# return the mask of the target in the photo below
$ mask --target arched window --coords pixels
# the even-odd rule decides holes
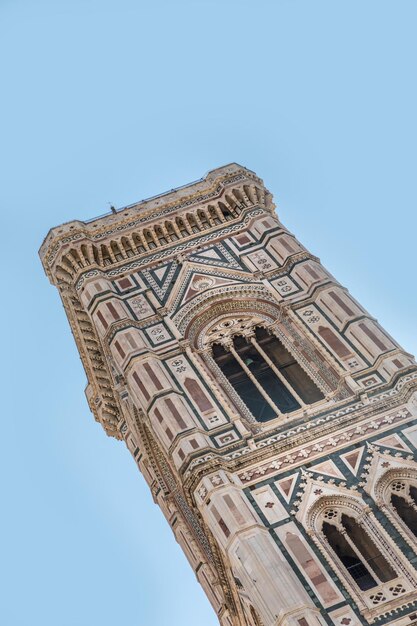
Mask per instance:
[[[103,245],[101,245],[101,251],[104,265],[111,265],[112,261],[107,247]]]
[[[386,512],[393,522],[399,521],[400,529],[404,530],[414,544],[417,536],[417,477],[413,476],[413,472],[405,470],[403,471],[390,472],[381,479],[382,495],[382,500],[385,505]],[[376,490],[380,492],[378,485]]]
[[[116,260],[119,261],[123,260],[123,256],[120,250],[118,242],[114,241],[110,241],[110,246]]]
[[[394,579],[397,575],[370,537],[364,531],[355,518],[330,508],[325,514],[326,521],[323,522],[322,531],[330,546],[342,563],[351,577],[361,590],[367,590],[377,586],[382,583]]]
[[[276,336],[271,335],[261,326],[245,330],[244,335],[240,334],[244,322],[236,319],[236,335],[227,331],[227,321],[220,325],[215,334],[217,341],[212,342],[212,355],[217,365],[231,385],[257,420],[263,423],[282,414],[290,413],[324,398],[323,394],[286,349]],[[224,327],[225,332],[221,332]]]
[[[372,512],[357,495],[348,495],[342,487],[340,492],[331,496],[321,496],[312,507],[305,511],[306,517],[303,523],[318,547],[349,592],[360,604],[364,604],[370,609],[405,595],[409,592],[413,594],[416,584],[416,578],[402,552],[398,550],[387,532]],[[313,493],[318,494],[321,490],[312,485]]]
[[[402,481],[396,481],[392,483],[391,492],[391,503],[393,507],[398,515],[417,538],[417,488],[413,485],[411,485]]]
[[[376,589],[395,579],[397,585],[399,574],[387,558],[381,543],[381,538],[376,530],[376,526],[363,511],[348,508],[329,503],[320,513],[316,527],[330,554],[329,562],[337,565],[336,558],[343,568],[338,567],[345,575],[346,581],[355,585],[362,592],[372,590],[369,596],[371,604],[379,603],[382,597],[387,598]],[[405,588],[401,585],[401,593],[405,592]]]
[[[225,220],[229,220],[233,219],[233,216],[230,209],[224,203],[220,202],[219,203],[219,208]]]
[[[134,252],[131,245],[130,241],[126,237],[122,237],[121,240],[121,244],[124,251],[127,256],[128,257],[132,257],[134,256]]]

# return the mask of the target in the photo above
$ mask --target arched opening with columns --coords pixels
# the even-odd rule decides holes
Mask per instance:
[[[261,324],[247,327],[242,335],[242,328],[236,327],[236,334],[228,334],[224,336],[220,329],[216,342],[211,343],[212,354],[216,364],[237,393],[258,421],[267,421],[281,414],[286,414],[323,399],[324,395],[274,334],[269,333]],[[232,322],[225,321],[220,328]]]
[[[344,565],[348,573],[361,590],[367,590],[378,586],[378,584],[392,580],[397,577],[396,573],[388,562],[375,543],[366,533],[355,517],[331,508],[325,512],[321,530],[330,547]]]
[[[371,511],[365,508],[365,504],[354,497],[336,496],[320,497],[307,514],[306,525],[313,539],[325,556],[329,564],[334,570],[350,592],[354,594],[360,603],[364,601],[369,608],[412,591],[416,579],[391,543],[389,536],[384,530]]]
[[[291,320],[284,319],[281,310],[262,285],[216,286],[208,292],[205,284],[203,294],[196,297],[177,313],[175,322],[189,342],[191,348],[207,367],[207,372],[238,411],[249,422],[267,422],[276,418],[302,412],[340,392],[345,393],[334,373],[305,336],[298,331]]]
[[[391,503],[393,508],[401,519],[417,538],[417,486],[401,481],[393,481],[391,488]]]
[[[403,536],[416,548],[417,544],[417,470],[406,467],[389,470],[380,478],[375,487],[375,491],[377,503],[381,506],[389,518],[400,531]]]

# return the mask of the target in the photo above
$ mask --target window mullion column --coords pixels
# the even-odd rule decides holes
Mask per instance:
[[[404,496],[407,503],[407,504],[417,512],[417,505],[410,493],[410,486],[408,483]],[[396,492],[391,492],[394,493]]]
[[[268,356],[262,348],[257,341],[255,336],[253,335],[249,337],[251,342],[255,348],[273,371],[279,379],[299,403],[303,407],[307,406],[302,399],[276,366],[273,362]]]
[[[409,498],[404,498],[404,499],[408,506],[416,512],[417,512],[417,506],[412,498],[411,497]]]
[[[242,359],[235,349],[232,342],[228,342],[223,344],[226,349],[230,351],[236,360],[258,390],[273,410],[276,412],[277,416],[281,415],[282,413],[272,400]]]

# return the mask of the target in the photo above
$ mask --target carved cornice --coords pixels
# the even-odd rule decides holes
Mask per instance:
[[[96,420],[101,423],[107,434],[116,438],[120,438],[117,426],[120,416],[119,398],[114,389],[115,385],[108,367],[108,361],[104,352],[97,334],[88,316],[83,309],[81,304],[74,293],[68,292],[62,299],[80,355],[88,381],[86,393],[90,408]]]
[[[271,196],[268,191],[264,188],[263,183],[253,172],[236,164],[232,164],[208,173],[206,177],[185,187],[166,194],[159,195],[106,216],[101,217],[91,222],[74,221],[50,230],[41,247],[39,253],[46,272],[51,281],[55,280],[53,269],[58,253],[63,247],[68,248],[71,244],[79,243],[83,240],[89,243],[101,243],[112,238],[116,238],[126,234],[136,228],[153,224],[170,216],[176,216],[179,212],[187,211],[221,198],[229,187],[233,185],[242,185],[246,180],[249,185],[255,183],[263,190],[264,197],[270,201]],[[272,203],[268,202],[271,209]]]

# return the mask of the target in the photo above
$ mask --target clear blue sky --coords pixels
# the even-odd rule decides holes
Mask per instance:
[[[49,227],[75,218],[88,219],[107,211],[109,202],[118,207],[199,178],[208,170],[234,160],[256,171],[275,194],[281,218],[296,234],[409,351],[417,353],[415,248],[416,244],[416,35],[417,3],[413,0],[261,0],[163,1],[117,0],[0,0],[0,160],[2,244],[2,405],[0,553],[0,624],[7,626],[215,626],[217,621],[123,444],[107,438],[90,414],[83,393],[85,378],[57,293],[45,279],[36,253]]]

